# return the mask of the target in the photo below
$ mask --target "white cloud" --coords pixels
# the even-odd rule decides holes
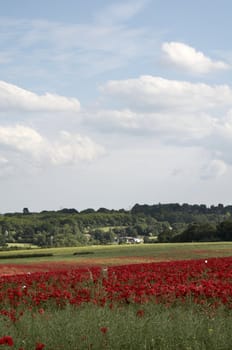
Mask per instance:
[[[166,42],[162,44],[162,49],[165,54],[166,58],[168,62],[194,73],[204,74],[208,73],[212,71],[221,70],[225,70],[231,68],[228,64],[222,61],[213,60],[205,55],[201,52],[190,46],[183,43],[177,42]]]
[[[39,157],[41,150],[44,146],[44,141],[42,137],[38,132],[31,128],[23,126],[18,125],[16,126],[11,126],[7,127],[3,126],[0,127],[0,145],[1,145],[12,150],[16,150],[21,152],[25,152],[35,157]]]
[[[80,104],[78,100],[74,98],[69,98],[53,94],[47,93],[43,95],[39,95],[30,91],[21,88],[15,85],[10,84],[0,80],[0,105],[1,111],[13,111],[11,110],[30,112],[78,112],[80,109]]]
[[[221,176],[225,170],[223,164],[232,165],[232,156],[230,151],[232,147],[232,88],[228,85],[212,85],[200,83],[193,83],[182,81],[164,79],[159,77],[145,76],[141,76],[140,78],[107,82],[101,89],[104,98],[102,99],[107,107],[101,108],[94,113],[90,111],[86,112],[85,122],[89,125],[101,131],[119,133],[120,131],[129,135],[137,135],[149,137],[163,143],[175,146],[195,147],[200,148],[206,152],[208,157],[212,157],[212,163],[204,169],[205,174],[209,174],[213,168],[215,174]],[[210,175],[201,175],[205,177]],[[110,108],[112,104],[114,108]]]
[[[2,161],[8,162],[7,156],[10,156],[10,163],[14,162],[14,158],[19,155],[38,164],[43,164],[44,162],[56,165],[74,164],[80,161],[89,161],[93,160],[104,153],[104,148],[93,141],[89,138],[75,133],[72,134],[64,131],[60,133],[60,136],[54,140],[49,140],[41,135],[39,132],[29,127],[20,125],[14,126],[0,126],[0,144],[2,149],[2,153],[5,152],[4,156],[1,156]]]
[[[105,152],[103,147],[99,145],[94,142],[88,137],[77,134],[72,134],[68,132],[65,131],[61,132],[61,136],[60,140],[56,141],[50,145],[50,158],[52,163],[57,165],[62,164],[74,164],[79,161],[91,161],[99,156],[104,154]]]
[[[174,111],[178,109],[185,111],[192,112],[210,110],[232,106],[232,89],[227,85],[213,85],[213,86],[202,83],[193,83],[185,81],[170,80],[159,77],[152,76],[146,75],[148,76],[142,76],[136,79],[120,80],[112,80],[105,84],[101,89],[102,92],[113,100],[117,99],[117,103],[133,110],[153,111],[168,110]]]
[[[182,113],[174,111],[152,112],[150,111],[138,112],[127,109],[113,110],[107,109],[109,110],[99,110],[94,113],[86,113],[84,122],[101,131],[108,132],[126,132],[130,134],[139,135],[155,136],[160,139],[168,141],[172,140],[173,142],[181,144],[188,142],[191,140],[199,140],[210,135],[217,124],[217,121],[209,115],[202,112],[198,114],[197,119],[195,114],[182,112]]]
[[[115,110],[109,109],[105,110],[86,111],[83,117],[83,122],[91,127],[97,128],[107,132],[110,131],[114,131],[120,129],[136,129],[139,127],[138,118],[138,114],[134,112],[129,109]]]

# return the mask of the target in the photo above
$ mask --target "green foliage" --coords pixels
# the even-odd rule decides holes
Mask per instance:
[[[173,242],[194,242],[211,241],[215,241],[219,240],[218,237],[218,233],[215,226],[211,224],[207,223],[200,224],[196,223],[192,223],[194,224],[190,224],[187,228],[182,234],[174,236],[172,239]]]
[[[22,243],[34,245],[41,247],[49,247],[76,246],[94,244],[106,244],[113,243],[117,239],[124,236],[128,236],[133,237],[142,236],[147,243],[155,240],[150,237],[158,237],[159,242],[221,240],[232,240],[232,233],[230,217],[232,213],[232,206],[225,206],[221,205],[208,207],[202,204],[198,205],[181,204],[175,203],[173,204],[141,205],[137,204],[131,210],[127,211],[123,209],[117,210],[110,210],[106,208],[100,208],[96,211],[91,208],[79,212],[73,208],[69,209],[67,208],[57,211],[43,211],[40,213],[33,213],[29,212],[28,208],[24,208],[22,213],[8,213],[0,216],[0,247],[7,247],[7,243]]]
[[[137,204],[132,208],[131,213],[136,215],[141,214],[148,215],[155,218],[159,221],[167,221],[172,224],[178,222],[183,222],[188,224],[194,222],[202,223],[205,222],[215,222],[222,221],[232,215],[232,205],[224,206],[222,204],[218,204],[218,206],[213,206],[207,207],[203,204],[197,205],[198,204],[191,205],[186,203],[182,204],[177,203],[163,204],[159,203],[154,205],[141,205]]]
[[[222,240],[227,241],[232,241],[232,221],[230,220],[226,220],[218,225],[217,230],[218,237]]]
[[[115,236],[113,232],[111,231],[104,231],[100,229],[97,229],[93,231],[91,235],[96,244],[107,244],[115,242]]]
[[[0,259],[15,259],[32,258],[49,257],[53,256],[53,254],[51,253],[40,253],[32,254],[34,253],[27,254],[23,253],[25,254],[16,254],[4,255],[0,255]]]

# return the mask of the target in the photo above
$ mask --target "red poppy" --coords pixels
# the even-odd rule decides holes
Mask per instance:
[[[11,336],[2,336],[4,337],[0,338],[0,344],[3,345],[13,346],[14,344],[13,340]]]
[[[139,317],[143,317],[144,315],[144,310],[141,309],[137,311],[136,316]]]
[[[108,328],[106,327],[101,327],[100,330],[103,334],[106,334],[108,330]]]
[[[45,345],[46,344],[41,343],[37,343],[36,346],[35,350],[40,350],[44,349]]]

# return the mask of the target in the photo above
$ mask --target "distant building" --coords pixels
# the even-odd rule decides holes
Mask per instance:
[[[135,237],[126,236],[122,237],[119,237],[119,241],[118,239],[119,244],[138,244],[143,243],[143,239],[141,238]]]

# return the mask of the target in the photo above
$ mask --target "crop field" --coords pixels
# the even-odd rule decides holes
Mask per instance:
[[[0,349],[32,350],[83,349],[176,349],[194,350],[199,349],[215,349],[227,350],[231,349],[232,316],[232,245],[228,243],[207,243],[203,244],[186,244],[91,247],[52,249],[54,256],[41,258],[35,257],[26,262],[14,257],[16,252],[5,252],[0,254],[12,254],[13,259],[1,260],[0,271]]]
[[[38,267],[39,271],[53,268],[53,264],[62,266],[71,265],[99,265],[103,266],[144,262],[163,261],[176,260],[195,259],[199,258],[206,259],[212,257],[224,257],[232,255],[232,242],[222,242],[210,243],[194,243],[148,244],[126,245],[109,245],[76,247],[32,249],[5,251],[0,252],[0,274],[7,273],[25,271],[35,271]],[[17,258],[15,255],[26,255],[27,259]],[[50,254],[53,256],[39,256],[43,254]]]

